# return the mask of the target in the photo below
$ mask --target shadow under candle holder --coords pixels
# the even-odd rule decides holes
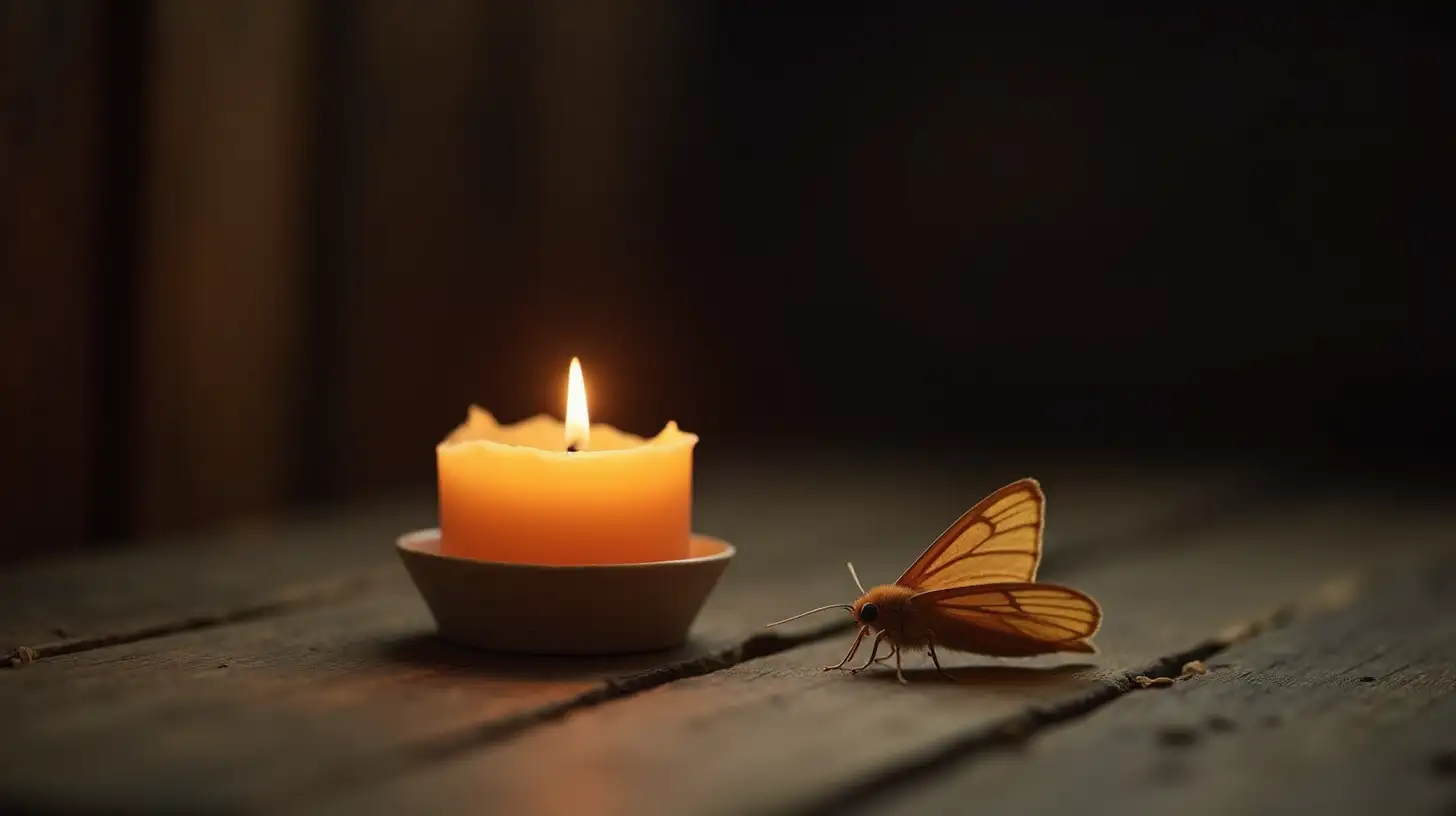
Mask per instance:
[[[443,638],[468,646],[491,650],[546,655],[604,655],[666,650],[685,645],[690,628],[736,551],[728,542],[702,535],[692,536],[689,557],[670,561],[622,564],[557,566],[483,561],[441,554],[439,529],[427,529],[406,534],[397,540],[397,549],[409,575],[425,601]]]

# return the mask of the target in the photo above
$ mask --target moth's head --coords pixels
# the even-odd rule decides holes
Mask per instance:
[[[856,621],[862,624],[871,625],[875,624],[879,618],[880,608],[878,604],[871,600],[868,593],[853,604],[852,613]]]
[[[894,628],[898,626],[912,592],[906,588],[896,585],[884,585],[875,587],[863,594],[851,607],[852,614],[858,623],[879,628]]]
[[[895,585],[878,587],[866,592],[854,571],[853,565],[849,565],[850,571],[862,594],[855,604],[831,604],[813,609],[767,625],[773,627],[807,616],[834,609],[842,609],[850,611],[854,618],[863,625],[870,625],[882,628],[891,625],[890,621],[898,620],[911,593],[908,589]]]

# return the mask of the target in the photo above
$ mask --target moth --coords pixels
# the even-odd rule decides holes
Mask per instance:
[[[941,667],[936,648],[990,656],[1025,657],[1061,652],[1096,653],[1090,639],[1100,628],[1102,613],[1097,601],[1080,591],[1060,585],[1035,582],[1042,551],[1046,499],[1037,480],[1025,477],[994,492],[972,507],[934,541],[894,583],[865,590],[851,562],[848,567],[862,596],[853,604],[830,604],[768,625],[775,626],[826,610],[847,609],[860,627],[844,659],[824,671],[844,669],[869,633],[875,633],[870,654],[863,665],[850,669],[852,675],[894,657],[898,682],[905,683],[901,654],[904,649],[926,649],[940,675],[955,680]],[[890,650],[883,658],[876,658],[882,642],[888,642]]]

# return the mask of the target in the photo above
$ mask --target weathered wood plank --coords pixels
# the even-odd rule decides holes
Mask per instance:
[[[362,589],[383,572],[398,568],[391,542],[399,533],[435,524],[433,498],[403,496],[289,521],[256,520],[209,532],[169,537],[149,546],[39,561],[0,573],[0,658],[20,646],[67,651],[117,636],[242,615],[318,595],[333,597],[340,587]],[[861,518],[882,520],[882,527],[860,531],[854,542],[920,542],[933,536],[977,496],[1004,476],[985,464],[958,470],[931,464],[892,462],[866,468],[799,458],[757,459],[746,463],[724,458],[699,469],[695,514],[699,529],[739,543],[743,552],[726,579],[751,571],[757,580],[792,587],[800,581],[798,566],[834,573],[843,568],[834,543],[843,523],[855,528]],[[1050,558],[1053,562],[1094,550],[1099,543],[1151,525],[1198,523],[1241,487],[1230,473],[1173,474],[1151,469],[1077,469],[1039,468],[1052,495],[1049,514],[1070,516],[1050,534],[1066,541]],[[897,546],[886,551],[891,558],[901,557]],[[771,547],[756,541],[766,535]]]
[[[1063,813],[1068,791],[1076,791],[1080,813],[1308,813],[1339,814],[1448,812],[1456,803],[1456,612],[1456,563],[1446,559],[1417,572],[1401,570],[1365,590],[1353,605],[1334,614],[1308,619],[1235,646],[1212,660],[1210,674],[1190,677],[1172,687],[1129,695],[1079,723],[1053,731],[1034,745],[1034,762],[1011,756],[979,756],[947,768],[931,783],[863,801],[864,813],[952,813],[970,801],[987,813]]]
[[[741,554],[695,627],[692,646],[677,652],[620,659],[570,661],[485,655],[451,647],[434,640],[425,607],[407,587],[402,568],[383,574],[372,593],[294,614],[58,657],[0,676],[0,696],[48,716],[17,722],[0,753],[0,788],[11,801],[91,807],[119,800],[144,809],[262,805],[306,799],[470,750],[577,709],[795,644],[794,632],[763,638],[761,624],[783,611],[841,595],[851,586],[841,562],[850,556],[877,573],[903,558],[902,545],[880,546],[907,537],[916,551],[987,487],[967,475],[909,470],[885,487],[883,472],[769,468],[773,476],[743,480],[735,470],[706,470],[699,507],[700,527],[738,542]],[[1047,477],[1062,528],[1081,535],[1067,551],[1138,541],[1138,526],[1181,510],[1206,519],[1196,483],[1132,476],[1110,502],[1106,478],[1068,472]],[[388,540],[353,543],[388,550]],[[124,740],[134,748],[119,754],[114,746]]]
[[[435,523],[434,501],[423,497],[403,497],[291,522],[253,521],[202,534],[171,537],[149,546],[37,561],[0,574],[0,659],[22,646],[39,649],[42,655],[84,649],[92,645],[263,613],[268,610],[364,590],[383,573],[391,573],[399,566],[390,544],[399,533]]]
[[[1278,612],[1291,598],[1315,591],[1378,560],[1407,557],[1443,546],[1451,528],[1436,522],[1391,524],[1394,515],[1346,500],[1301,504],[1290,498],[1281,514],[1221,528],[1215,523],[1122,563],[1086,562],[1065,577],[1103,600],[1108,615],[1096,659],[1007,661],[955,658],[963,683],[940,682],[932,668],[914,668],[910,687],[900,687],[887,670],[854,677],[818,671],[841,656],[848,639],[821,641],[578,713],[563,722],[545,725],[502,745],[487,744],[384,784],[357,785],[327,803],[309,802],[307,809],[355,813],[408,807],[449,811],[452,802],[489,802],[507,812],[797,812],[834,809],[886,779],[923,772],[958,752],[1005,741],[1009,730],[1029,730],[1048,720],[1074,716],[1129,691],[1134,674],[1165,672],[1188,657],[1213,653],[1225,638],[1248,632],[1229,625],[1282,619]],[[780,612],[796,611],[804,601],[786,594]],[[1379,553],[1367,547],[1374,534],[1383,542]]]
[[[119,802],[145,809],[206,809],[219,803],[246,804],[261,796],[316,785],[321,774],[377,763],[381,755],[469,724],[502,720],[592,690],[604,676],[651,668],[664,658],[660,654],[621,662],[578,663],[482,657],[430,639],[427,611],[403,586],[397,590],[278,619],[213,629],[48,660],[6,675],[0,689],[8,705],[43,714],[18,726],[23,735],[6,746],[0,787],[13,801],[97,808]]]

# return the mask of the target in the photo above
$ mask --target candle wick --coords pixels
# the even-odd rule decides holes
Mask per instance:
[[[578,452],[578,446],[574,443],[567,445],[566,452],[571,453]]]

